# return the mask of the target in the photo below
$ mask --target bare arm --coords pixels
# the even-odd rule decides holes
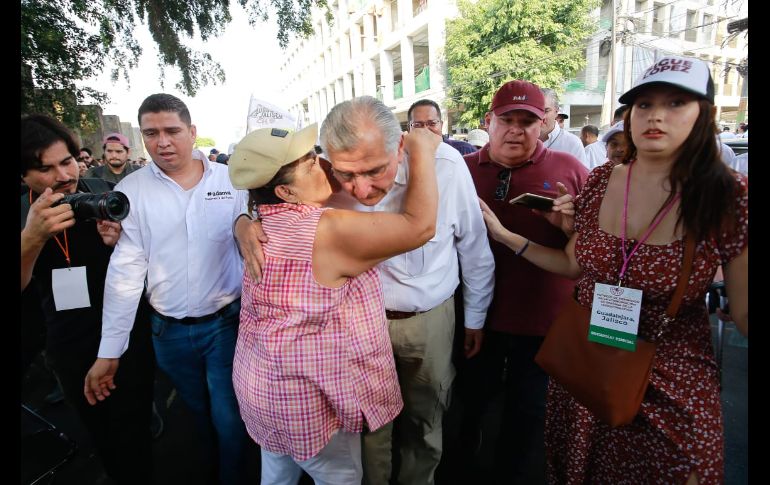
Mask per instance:
[[[261,270],[264,266],[265,262],[262,244],[267,243],[268,239],[264,232],[260,221],[243,216],[237,219],[234,226],[234,234],[242,257],[244,261],[244,267],[255,281],[260,281],[262,274]]]
[[[744,336],[748,336],[748,246],[741,253],[724,267],[724,273],[725,283],[730,309],[730,314],[738,329]]]
[[[438,191],[435,170],[435,152],[442,138],[426,129],[417,129],[403,135],[404,146],[409,155],[410,173],[402,212],[397,214],[382,212],[361,213],[354,211],[337,210],[325,212],[319,222],[314,253],[324,256],[313,265],[317,272],[317,277],[338,283],[348,277],[356,276],[380,262],[393,256],[422,246],[435,234],[438,200]]]
[[[48,187],[31,206],[27,218],[25,227],[21,232],[21,290],[23,291],[30,282],[35,264],[38,257],[48,239],[75,224],[74,213],[69,204],[64,204],[54,207],[50,207],[53,203],[63,198],[63,194],[55,194]]]
[[[574,279],[580,275],[581,270],[576,260],[574,250],[578,233],[573,233],[567,245],[563,250],[546,247],[528,240],[521,235],[510,232],[502,225],[497,217],[484,201],[479,199],[484,217],[489,233],[495,240],[504,244],[524,258],[542,269]]]

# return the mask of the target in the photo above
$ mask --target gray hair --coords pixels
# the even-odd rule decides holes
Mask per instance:
[[[550,98],[552,101],[555,109],[558,111],[559,107],[560,107],[559,100],[557,93],[552,89],[548,88],[541,88],[541,91],[546,98]]]
[[[397,152],[402,132],[399,122],[393,113],[380,101],[370,96],[361,96],[338,104],[330,111],[320,127],[320,143],[324,153],[328,154],[330,149],[336,151],[347,151],[355,149],[363,136],[361,129],[363,122],[369,121],[379,128],[383,138],[385,151],[389,153]]]

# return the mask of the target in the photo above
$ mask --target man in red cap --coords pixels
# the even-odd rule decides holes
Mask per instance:
[[[458,382],[466,407],[463,431],[470,446],[476,446],[486,405],[501,391],[504,397],[500,434],[495,446],[494,471],[497,480],[484,478],[480,482],[544,483],[545,464],[543,435],[547,376],[533,360],[558,309],[558,303],[569,296],[574,285],[572,281],[540,269],[525,260],[504,245],[490,239],[495,265],[495,286],[493,300],[486,318],[484,345],[479,355],[469,361]],[[546,148],[538,137],[544,122],[546,101],[540,88],[533,83],[518,80],[505,83],[494,95],[490,110],[485,117],[490,141],[477,152],[465,156],[478,195],[495,213],[505,227],[543,245],[562,249],[570,238],[559,226],[561,222],[554,214],[538,213],[524,206],[509,204],[510,200],[527,192],[554,198],[567,193],[577,196],[588,175],[587,169],[571,154]]]
[[[103,146],[105,164],[90,169],[86,172],[85,177],[100,178],[109,182],[116,184],[137,168],[128,162],[130,150],[128,139],[123,135],[119,133],[111,133],[104,137]]]

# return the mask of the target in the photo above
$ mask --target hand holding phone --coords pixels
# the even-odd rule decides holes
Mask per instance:
[[[526,207],[543,211],[552,211],[554,199],[539,195],[528,193],[524,193],[513,199],[509,203],[511,204],[522,205]]]

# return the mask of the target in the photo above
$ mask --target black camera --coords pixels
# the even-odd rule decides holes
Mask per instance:
[[[111,191],[102,193],[78,193],[65,195],[56,205],[65,204],[70,204],[75,215],[76,221],[82,221],[94,219],[109,220],[117,222],[121,221],[128,216],[130,207],[129,201],[126,195],[118,191]]]

